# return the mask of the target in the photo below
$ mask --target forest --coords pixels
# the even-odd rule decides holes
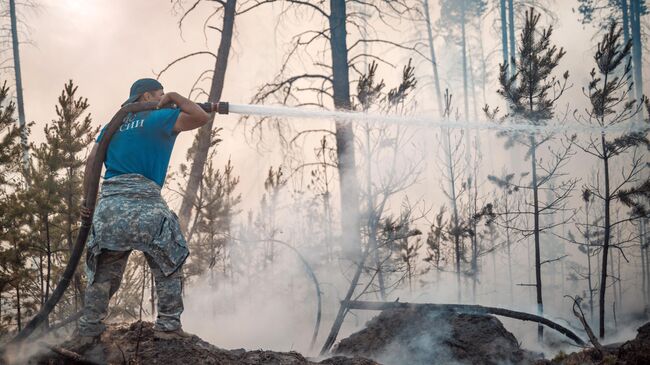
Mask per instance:
[[[168,46],[164,53],[108,30],[98,39],[117,39],[124,44],[120,57],[142,46],[146,55],[116,62],[116,71],[75,72],[75,64],[47,56],[49,40],[82,50],[89,45],[70,34],[39,31],[52,12],[114,7],[112,2],[3,0],[0,87],[0,356],[0,363],[103,363],[62,343],[76,332],[87,286],[86,253],[68,275],[78,236],[89,232],[80,212],[89,195],[86,164],[100,130],[113,116],[137,74],[119,69],[122,64],[142,63],[140,70],[197,103],[231,102],[229,116],[211,112],[209,122],[176,142],[162,194],[177,217],[190,254],[182,267],[183,327],[194,339],[164,346],[150,338],[157,313],[154,275],[142,253],[131,254],[119,288],[110,300],[107,363],[151,363],[166,358],[172,363],[239,364],[483,364],[640,364],[650,360],[650,165],[649,34],[648,2],[639,0],[176,0],[117,5],[112,14],[131,11],[136,19],[155,4],[148,21],[127,23],[137,31]],[[59,89],[56,100],[36,100],[41,80]],[[103,48],[112,43],[95,42],[86,63],[117,51]],[[64,76],[45,80],[40,68],[54,67],[61,61]],[[100,31],[90,20],[80,33]]]

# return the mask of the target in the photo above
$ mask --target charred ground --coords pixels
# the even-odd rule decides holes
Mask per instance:
[[[326,359],[310,359],[297,352],[279,352],[266,350],[222,349],[195,336],[170,340],[162,340],[155,337],[152,323],[139,321],[129,324],[112,324],[102,336],[99,345],[81,346],[75,337],[57,347],[47,347],[41,343],[42,351],[28,359],[14,359],[13,363],[37,365],[82,364],[162,364],[277,365],[394,365],[465,364],[498,365],[502,364],[523,365],[575,365],[616,364],[627,365],[650,364],[650,323],[641,326],[635,339],[623,343],[604,345],[602,354],[592,347],[569,354],[561,352],[552,359],[544,359],[542,355],[522,348],[516,337],[505,328],[499,319],[491,315],[458,313],[451,311],[429,310],[425,307],[385,310],[368,322],[364,329],[340,341],[333,351],[334,356]]]

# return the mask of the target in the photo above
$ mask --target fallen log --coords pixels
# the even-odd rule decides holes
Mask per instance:
[[[581,301],[581,297],[564,296],[573,300],[573,307],[572,309],[574,314],[582,324],[584,329],[587,334],[590,341],[598,353],[601,360],[605,355],[606,351],[600,343],[586,320],[584,314],[580,305]]]
[[[377,310],[419,308],[425,307],[431,310],[446,311],[451,311],[459,313],[478,314],[490,314],[526,321],[532,321],[546,326],[553,329],[569,338],[579,345],[584,346],[585,342],[578,336],[574,332],[563,326],[546,318],[533,314],[495,307],[488,307],[479,305],[459,304],[410,303],[404,302],[387,302],[365,301],[348,301],[341,304],[349,309],[364,310]]]

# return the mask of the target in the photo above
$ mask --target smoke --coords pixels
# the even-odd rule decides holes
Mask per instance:
[[[226,274],[214,271],[187,285],[185,298],[186,308],[182,318],[185,329],[220,347],[253,349],[262,348],[284,351],[295,350],[307,355],[316,355],[323,343],[346,291],[355,268],[339,237],[339,194],[335,171],[330,168],[330,188],[333,236],[326,242],[322,192],[309,189],[310,169],[294,174],[278,199],[274,214],[275,226],[263,232],[254,223],[261,211],[256,205],[262,194],[246,194],[243,203],[253,211],[253,222],[247,222],[246,214],[241,214],[233,228],[235,240],[229,243],[235,268]],[[430,129],[401,128],[412,136],[401,147],[392,149],[394,128],[382,135],[382,152],[367,158],[363,153],[364,143],[362,131],[356,130],[360,145],[357,149],[357,175],[361,189],[361,219],[364,248],[367,243],[366,188],[367,162],[371,162],[374,190],[392,180],[415,174],[412,183],[388,198],[384,216],[399,216],[407,197],[413,199],[411,210],[423,216],[412,225],[424,233],[418,238],[425,240],[432,212],[449,201],[439,190],[442,175],[437,163],[442,151]],[[502,236],[493,250],[488,238],[482,238],[483,250],[478,260],[478,272],[475,285],[469,272],[461,272],[460,295],[462,302],[502,307],[536,314],[534,287],[527,286],[534,281],[531,241],[518,237],[513,240],[511,258],[507,254]],[[571,311],[571,303],[564,295],[584,294],[584,281],[572,278],[572,264],[582,264],[584,258],[577,247],[560,242],[551,234],[542,234],[542,259],[554,259],[558,244],[567,258],[544,265],[542,272],[544,287],[545,315],[582,333]],[[457,302],[459,289],[451,266],[436,270],[423,260],[425,248],[419,248],[412,288],[407,285],[402,272],[387,272],[387,301],[448,303]],[[545,329],[545,343],[538,344],[535,324],[513,320],[501,319],[525,348],[551,357],[559,351],[576,351],[574,347],[551,329]],[[262,260],[269,232],[298,250],[313,268],[321,286],[323,313],[315,348],[310,347],[317,305],[313,282],[296,254],[282,245],[275,245],[275,255],[272,262]],[[507,161],[509,153],[504,150],[492,131],[479,134],[484,158],[478,180],[484,180],[491,163],[501,169],[499,162]],[[366,293],[358,299],[380,300],[376,273],[369,259],[353,298],[366,288]],[[365,327],[365,322],[377,312],[352,311],[348,314],[338,340]],[[622,313],[635,313],[643,307],[639,296],[624,295],[622,307],[617,303],[619,329],[632,324]],[[577,177],[585,174],[585,158],[578,157],[565,169]],[[413,345],[418,348],[449,334],[436,332],[414,340]],[[312,162],[310,149],[305,147],[303,158],[289,166],[291,171],[300,164]],[[623,277],[632,280],[636,269],[633,264],[623,267]],[[495,188],[487,182],[481,186],[481,194],[488,196]],[[385,362],[395,361],[390,357],[400,345],[394,343],[386,354]],[[246,241],[245,229],[257,230],[254,240]],[[304,146],[317,146],[318,138],[305,140]],[[390,167],[397,160],[397,170]],[[590,324],[596,328],[598,318]],[[508,266],[512,266],[512,282]],[[613,294],[608,291],[608,302]],[[518,172],[514,166],[506,167]]]
[[[464,365],[463,363],[456,360],[452,355],[447,346],[441,346],[444,341],[449,339],[448,335],[450,330],[449,326],[444,326],[441,328],[434,328],[431,332],[412,337],[407,346],[400,341],[395,341],[385,347],[385,351],[376,357],[377,361],[386,365],[399,365],[404,363],[404,359],[409,359],[409,364],[416,365],[422,365],[431,364],[431,359],[436,359],[438,363],[452,365]]]
[[[32,337],[21,343],[13,345],[6,345],[0,348],[0,363],[10,365],[15,365],[26,364],[42,355],[46,355],[52,351],[48,347],[58,346],[68,338],[70,331],[58,330],[39,337],[39,334],[32,335]]]
[[[317,298],[313,282],[303,263],[294,252],[278,244],[273,262],[266,267],[250,267],[252,271],[233,280],[232,276],[225,276],[221,273],[209,273],[190,285],[185,292],[185,310],[182,316],[182,321],[185,329],[222,348],[271,349],[279,351],[298,351],[305,355],[309,354],[316,355],[319,350],[338,305],[335,289],[344,287],[345,280],[335,268],[320,266],[314,258],[307,255],[307,259],[313,263],[319,280],[323,297],[323,316],[315,348],[311,349],[311,341],[317,314]],[[259,243],[241,243],[241,259],[253,257],[263,244]]]

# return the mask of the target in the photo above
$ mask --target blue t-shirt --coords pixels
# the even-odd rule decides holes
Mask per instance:
[[[126,120],[114,135],[109,145],[105,162],[106,170],[105,179],[124,174],[135,173],[142,175],[155,182],[162,187],[165,179],[174,143],[178,133],[174,132],[173,128],[180,113],[180,109],[160,109],[151,111],[146,111],[128,115]],[[100,141],[105,131],[106,125],[100,133],[96,141]]]

